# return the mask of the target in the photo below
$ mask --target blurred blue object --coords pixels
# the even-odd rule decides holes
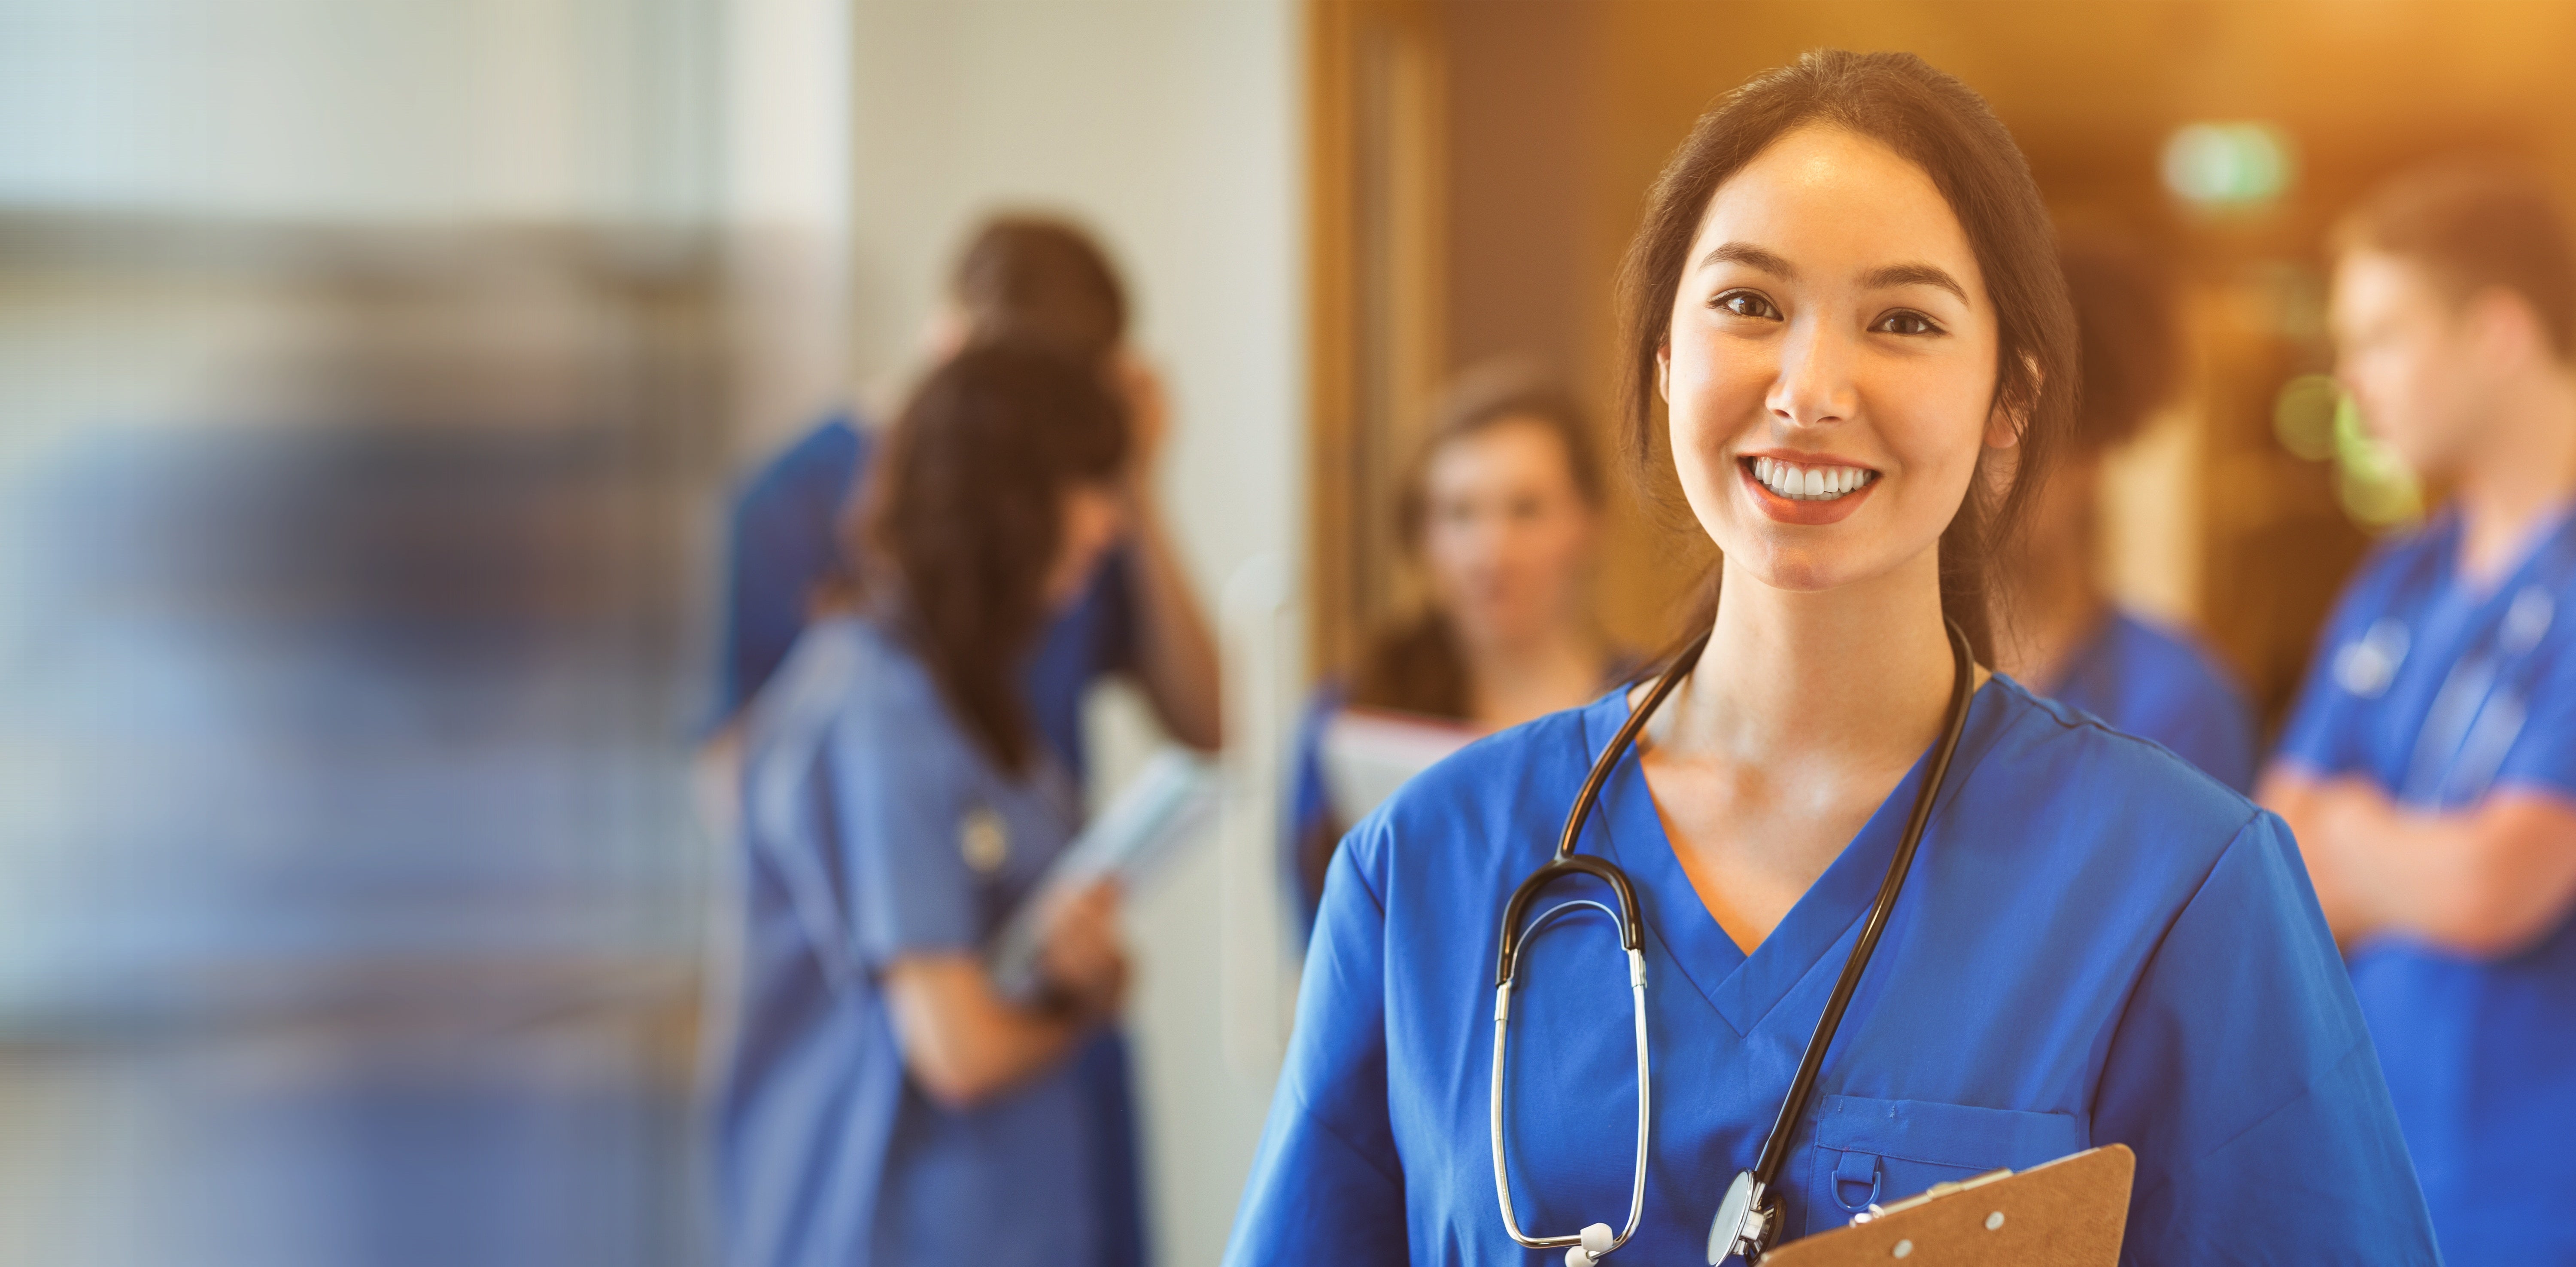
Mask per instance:
[[[538,429],[325,427],[84,432],[0,472],[0,1259],[84,1263],[433,1264],[640,1263],[694,1258],[687,1112],[701,887],[682,770],[686,646],[680,543],[694,493],[636,427]]]

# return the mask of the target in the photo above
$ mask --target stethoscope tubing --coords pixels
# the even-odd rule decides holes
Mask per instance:
[[[1625,1244],[1641,1220],[1651,1115],[1651,1087],[1641,920],[1633,884],[1616,864],[1575,851],[1582,831],[1610,774],[1660,706],[1695,667],[1711,635],[1704,633],[1677,655],[1595,761],[1568,815],[1552,858],[1524,879],[1506,904],[1499,940],[1489,1118],[1497,1196],[1506,1230],[1517,1243],[1534,1249],[1582,1244],[1582,1235],[1529,1236],[1520,1229],[1513,1205],[1503,1135],[1505,1070],[1511,993],[1526,940],[1558,913],[1580,906],[1602,910],[1614,919],[1629,960],[1638,1075],[1636,1155],[1627,1223],[1592,1258]],[[1752,1199],[1768,1227],[1769,1197],[1787,1154],[1788,1142],[1810,1099],[1823,1061],[1892,913],[1962,736],[1974,681],[1974,654],[1962,629],[1945,621],[1954,661],[1954,677],[1942,732],[1912,804],[1895,855],[1809,1041],[1753,1172]],[[1618,909],[1585,898],[1560,904],[1522,928],[1522,919],[1540,891],[1556,880],[1572,874],[1590,874],[1611,887]]]

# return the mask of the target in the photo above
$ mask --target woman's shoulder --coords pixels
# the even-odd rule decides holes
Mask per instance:
[[[1992,683],[1999,713],[1992,741],[1968,784],[1979,792],[1980,813],[2029,823],[2033,830],[2008,834],[2062,861],[2082,861],[2085,855],[2186,872],[2205,872],[2238,836],[2269,815],[2246,797],[2159,744],[2116,729],[2089,713],[2037,695],[2007,676],[1997,675]],[[2087,842],[2089,850],[2067,850],[2069,841]]]
[[[765,739],[835,736],[915,751],[944,750],[955,736],[946,708],[922,659],[878,619],[842,613],[811,621],[756,703],[750,718],[751,747],[756,751]]]

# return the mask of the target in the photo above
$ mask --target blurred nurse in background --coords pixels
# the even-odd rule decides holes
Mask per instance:
[[[2340,228],[2331,312],[2340,376],[2369,426],[2451,501],[2419,530],[2382,542],[2356,573],[2327,624],[2260,797],[2292,824],[2323,909],[2346,953],[2447,1261],[2466,1265],[2576,1262],[2576,1224],[2564,1207],[2576,1188],[2576,723],[2576,259],[2546,187],[2510,169],[2450,164],[2401,175],[2360,207]]]
[[[1310,927],[1332,851],[1350,821],[1366,810],[1345,786],[1338,805],[1327,745],[1345,717],[1375,715],[1430,723],[1414,750],[1433,758],[1475,736],[1588,702],[1634,661],[1606,636],[1596,617],[1591,584],[1607,489],[1584,411],[1560,384],[1515,363],[1492,363],[1466,372],[1453,384],[1403,481],[1396,513],[1401,537],[1424,582],[1427,600],[1421,613],[1376,632],[1351,680],[1320,687],[1300,733],[1288,841],[1302,927]]]
[[[1127,488],[1127,536],[1080,599],[1051,624],[1024,669],[1034,724],[1078,776],[1085,768],[1079,706],[1087,686],[1105,674],[1134,676],[1163,724],[1178,739],[1204,749],[1216,746],[1218,719],[1214,642],[1169,541],[1150,481],[1166,414],[1160,382],[1126,344],[1129,307],[1126,291],[1104,252],[1079,226],[1046,216],[1005,216],[981,225],[959,260],[946,309],[935,319],[925,342],[934,361],[967,343],[1006,338],[1033,342],[1073,359],[1101,365],[1127,395],[1145,457]],[[772,460],[744,488],[734,508],[718,712],[730,719],[757,693],[802,630],[814,588],[840,567],[834,525],[869,464],[873,431],[857,418],[836,415]]]
[[[745,723],[748,901],[743,1021],[723,1089],[719,1168],[728,1261],[735,1267],[1100,1264],[1133,1259],[1105,1195],[1131,1178],[1103,1170],[1103,1133],[1119,1130],[1077,1059],[1085,1044],[1116,1016],[1126,982],[1113,893],[1098,887],[1059,906],[1043,959],[1048,990],[1036,1001],[1005,997],[984,968],[983,950],[1081,824],[1080,790],[1028,707],[1019,669],[1049,622],[1082,601],[1119,534],[1129,437],[1125,411],[1091,366],[1023,347],[972,347],[932,375],[896,424],[844,554],[860,561],[858,583],[831,595],[752,708]]]
[[[1087,774],[1081,703],[1092,684],[1114,674],[1135,680],[1167,729],[1184,742],[1211,749],[1219,737],[1215,644],[1170,542],[1152,485],[1168,415],[1159,381],[1127,344],[1128,294],[1103,249],[1083,230],[1061,219],[1022,215],[995,218],[977,229],[957,265],[947,305],[925,340],[932,355],[942,358],[963,345],[1007,340],[1044,349],[1091,369],[1120,395],[1134,447],[1117,480],[1121,536],[1072,600],[1051,610],[1010,671],[1030,728],[1079,789]],[[736,719],[774,673],[805,627],[816,592],[845,568],[839,524],[855,492],[867,486],[877,433],[858,419],[830,418],[770,462],[744,488],[733,512],[720,691],[725,727],[710,744],[714,782],[729,785],[734,765]],[[1100,1028],[1079,1059],[1102,1122],[1091,1167],[1111,1250],[1103,1262],[1139,1263],[1146,1257],[1127,1045],[1117,1028]]]
[[[2015,591],[2007,610],[2004,668],[2033,691],[2085,710],[2125,732],[2156,741],[2241,793],[2253,786],[2256,746],[2253,712],[2240,687],[2208,651],[2186,636],[2117,607],[2105,593],[2099,577],[2100,539],[2098,501],[2104,454],[2135,435],[2150,413],[2174,394],[2180,359],[2169,291],[2136,250],[2106,239],[2074,236],[2061,249],[2061,261],[2081,338],[2081,406],[2059,464],[2033,502]]]

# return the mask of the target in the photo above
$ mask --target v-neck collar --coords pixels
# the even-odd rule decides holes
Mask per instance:
[[[1584,846],[1599,850],[1629,874],[1639,891],[1649,937],[1661,942],[1678,971],[1740,1036],[1749,1033],[1844,940],[1865,914],[1885,876],[1930,756],[1928,745],[1896,787],[1781,922],[1748,956],[1709,913],[1681,868],[1652,798],[1634,748],[1623,754],[1602,791],[1599,809],[1585,829]],[[1930,850],[1948,806],[1995,737],[2001,675],[1994,675],[1971,700],[1968,718],[1924,840]],[[1588,762],[1596,762],[1628,714],[1624,691],[1615,691],[1585,710],[1583,729]]]

